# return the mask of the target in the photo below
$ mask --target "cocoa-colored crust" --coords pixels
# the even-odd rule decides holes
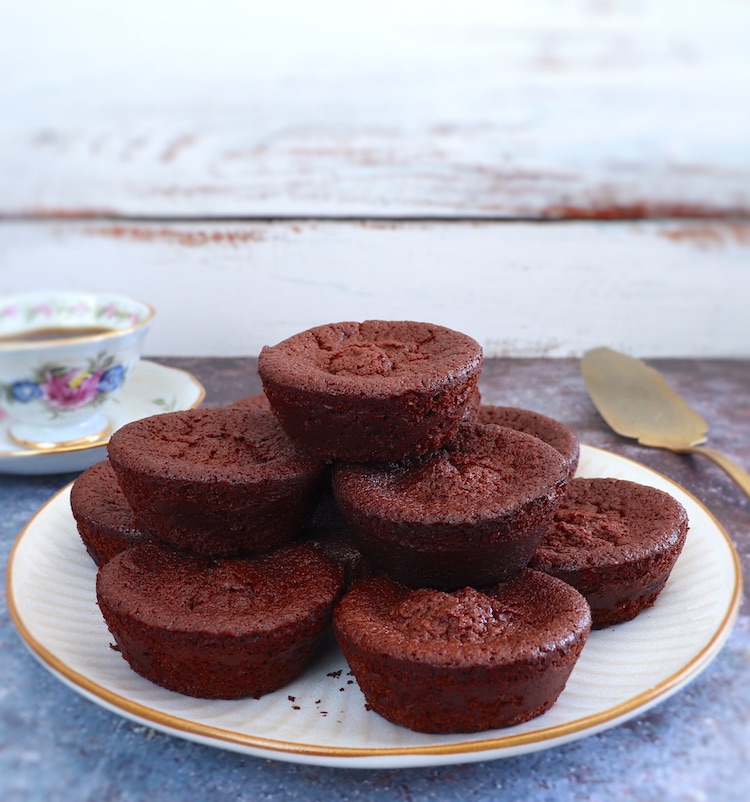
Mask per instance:
[[[578,589],[588,600],[592,610],[594,628],[602,628],[630,620],[654,603],[663,588],[684,545],[689,525],[686,510],[674,497],[658,489],[617,478],[575,478],[569,484],[565,499],[529,565],[562,579]]]
[[[580,445],[579,440],[572,430],[562,423],[552,418],[533,411],[516,407],[488,405],[480,405],[475,422],[505,426],[536,436],[553,447],[560,452],[565,460],[570,478],[574,475],[577,468],[580,456]]]
[[[540,572],[524,569],[513,579],[480,592],[469,587],[450,593],[426,589],[410,590],[381,576],[362,579],[342,599],[333,615],[337,639],[370,708],[392,722],[417,731],[435,733],[475,732],[514,725],[538,716],[550,708],[561,693],[587,639],[591,622],[589,607],[584,598],[569,585]]]
[[[108,461],[104,460],[91,466],[76,478],[71,489],[70,499],[71,509],[80,536],[90,556],[99,567],[120,552],[137,545],[149,542],[151,538],[137,522],[134,513],[121,490],[114,472]]]
[[[128,424],[113,434],[109,444],[109,458],[125,497],[149,532],[175,547],[208,557],[266,552],[299,535],[313,507],[325,466],[296,447],[285,435],[272,412],[258,409],[212,408],[161,414]]]
[[[352,536],[350,528],[341,514],[329,484],[322,492],[315,510],[301,537],[302,541],[320,551],[344,570],[344,584],[347,589],[358,579],[372,573],[359,547]]]
[[[96,587],[98,604],[121,653],[133,670],[162,687],[194,697],[228,699],[251,696],[256,698],[279,688],[298,676],[308,663],[331,619],[333,608],[342,588],[342,570],[309,546],[292,543],[271,554],[256,558],[224,559],[199,558],[154,545],[140,546],[119,554],[99,569]]]
[[[247,396],[229,404],[228,406],[233,408],[256,409],[271,409],[267,396],[263,392],[248,396]]]
[[[405,321],[376,321],[334,323],[304,331],[272,347],[263,347],[259,359],[259,372],[265,392],[286,433],[301,447],[325,460],[397,460],[438,449],[454,436],[459,423],[476,403],[476,389],[482,361],[482,347],[467,335],[433,324]]]
[[[535,437],[500,426],[462,423],[454,439],[439,451],[422,458],[396,464],[340,464],[333,468],[333,488],[339,508],[350,526],[352,535],[373,568],[404,584],[452,590],[465,586],[480,587],[509,578],[530,560],[562,497],[568,478],[563,458],[555,449]]]
[[[463,422],[483,422],[478,420],[478,415],[482,405],[481,393],[478,386],[472,394],[467,404],[463,418]]]

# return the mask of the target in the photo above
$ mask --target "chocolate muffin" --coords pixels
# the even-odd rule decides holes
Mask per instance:
[[[578,465],[580,454],[580,442],[572,430],[562,423],[552,418],[530,410],[508,406],[480,405],[475,422],[506,426],[539,438],[559,451],[565,459],[570,478],[574,475]]]
[[[470,398],[463,416],[463,422],[483,422],[478,420],[478,415],[482,405],[482,400],[479,388],[477,387]]]
[[[266,395],[262,392],[260,393],[244,397],[228,405],[228,406],[233,408],[236,407],[248,409],[271,409],[270,404]]]
[[[114,472],[108,461],[104,460],[91,466],[76,478],[71,489],[70,498],[71,509],[81,538],[90,556],[99,567],[120,552],[137,545],[148,543],[152,539],[136,521],[134,513],[121,490]]]
[[[381,576],[362,579],[342,599],[333,615],[336,637],[370,709],[392,722],[419,732],[438,733],[474,732],[515,725],[540,715],[553,705],[561,693],[587,639],[592,618],[586,600],[569,585],[541,572],[524,569],[513,580],[479,591],[468,587],[449,593],[428,589],[410,590]]]
[[[150,533],[168,544],[205,556],[252,554],[268,551],[299,535],[313,508],[325,466],[296,447],[284,433],[271,411],[254,409],[208,408],[161,414],[127,424],[112,435],[108,448],[109,458],[126,499]]]
[[[568,582],[586,597],[591,607],[594,628],[602,628],[629,620],[654,603],[665,584],[685,542],[689,524],[686,510],[675,498],[661,490],[629,481],[613,478],[575,478],[570,483],[565,497],[529,565]]]
[[[370,573],[370,569],[361,551],[351,534],[350,528],[342,516],[329,484],[322,492],[315,510],[301,536],[301,541],[317,549],[334,562],[342,567],[344,574],[344,588],[350,587],[354,581]]]
[[[425,457],[399,463],[373,464],[338,464],[333,469],[333,486],[337,503],[366,559],[374,569],[403,584],[453,590],[464,586],[481,587],[509,578],[530,560],[562,497],[567,481],[567,469],[560,453],[536,437],[495,425],[462,423],[453,439],[441,449]]]
[[[215,559],[196,557],[151,544],[122,552],[99,569],[96,585],[98,605],[122,655],[134,671],[162,687],[190,696],[217,699],[256,698],[278,689],[298,676],[308,663],[331,620],[333,608],[341,590],[342,570],[309,546],[291,543],[275,552],[255,558]]]
[[[422,322],[373,320],[362,322],[343,322],[316,327],[295,335],[274,346],[262,348],[259,359],[259,371],[264,390],[285,431],[299,446],[325,460],[398,460],[437,449],[451,439],[476,398],[476,388],[482,362],[482,348],[472,337],[444,327]]]

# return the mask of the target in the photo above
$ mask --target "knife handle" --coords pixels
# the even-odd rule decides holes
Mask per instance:
[[[698,454],[708,458],[725,471],[740,487],[750,498],[750,474],[731,459],[722,453],[711,448],[703,446],[695,446],[679,450],[680,452]]]

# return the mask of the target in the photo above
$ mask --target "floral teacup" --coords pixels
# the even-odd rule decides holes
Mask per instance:
[[[110,423],[101,406],[117,396],[140,357],[143,342],[155,312],[150,305],[124,296],[105,293],[39,292],[0,297],[0,425],[7,425],[10,437],[21,445],[41,448],[100,441],[109,434]]]

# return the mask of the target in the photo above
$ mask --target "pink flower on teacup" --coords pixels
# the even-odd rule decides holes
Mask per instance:
[[[47,303],[40,303],[35,307],[34,311],[39,315],[49,317],[53,315],[53,310],[51,306]]]
[[[46,399],[50,406],[61,409],[74,409],[85,405],[94,399],[98,393],[98,386],[102,375],[101,371],[93,373],[83,370],[73,369],[62,375],[55,375],[51,372],[46,373],[46,382],[41,386]]]

